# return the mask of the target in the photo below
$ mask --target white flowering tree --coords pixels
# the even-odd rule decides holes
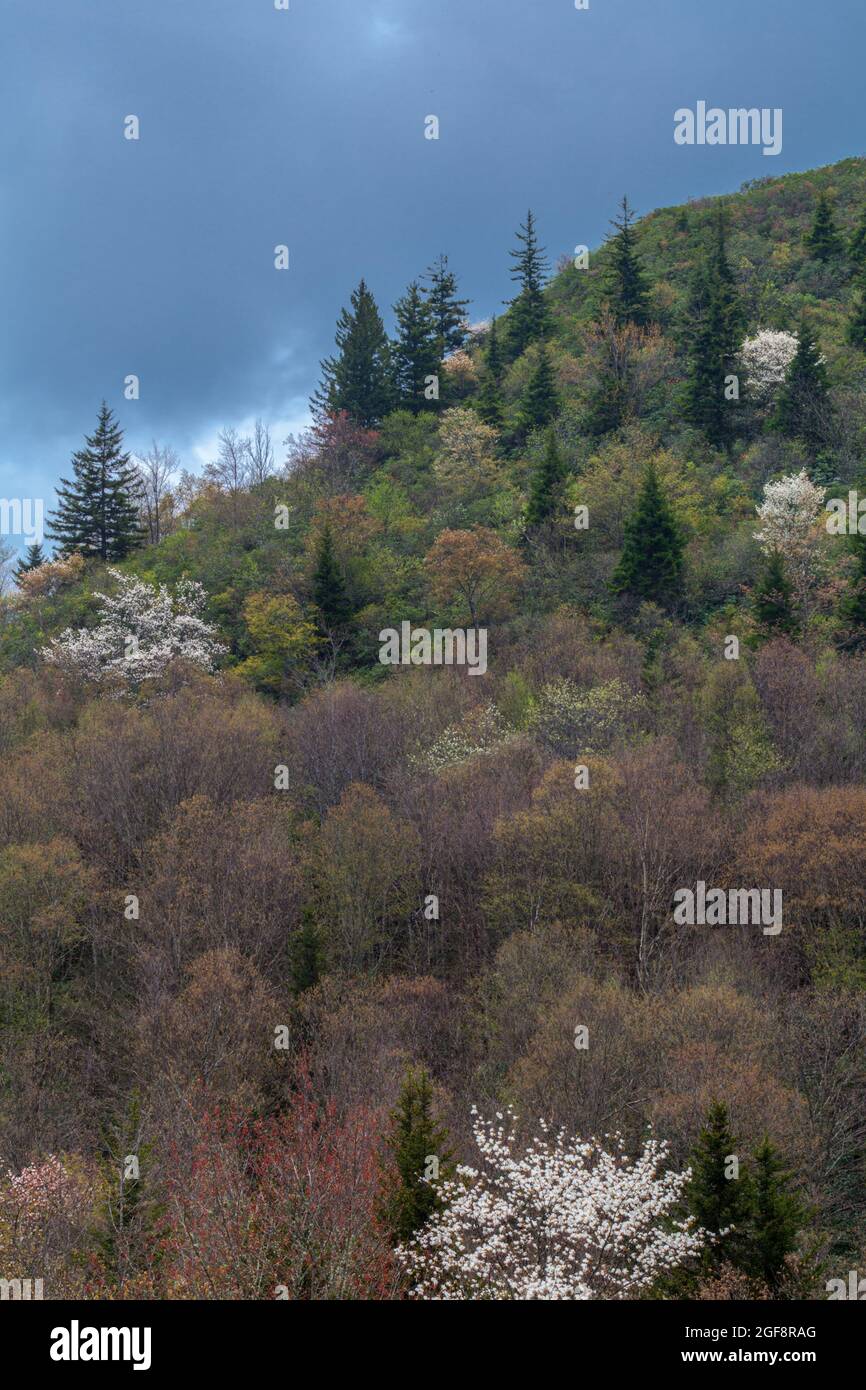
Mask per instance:
[[[744,341],[739,352],[752,397],[760,403],[765,403],[773,397],[784,381],[789,367],[796,354],[798,346],[797,336],[784,331],[762,329],[755,336]]]
[[[754,534],[766,555],[778,550],[786,564],[798,602],[804,602],[820,571],[821,552],[827,535],[824,514],[825,490],[813,484],[804,468],[799,472],[765,484],[762,502],[756,508],[762,528]]]
[[[192,581],[180,581],[173,597],[165,586],[156,587],[137,578],[112,570],[108,572],[118,585],[116,593],[95,595],[101,609],[100,621],[91,629],[67,629],[41,652],[46,661],[95,682],[136,688],[141,682],[161,676],[171,661],[179,658],[209,673],[227,648],[218,642],[214,629],[201,617],[207,597],[201,585]]]
[[[677,1267],[700,1250],[707,1236],[673,1215],[691,1172],[665,1171],[667,1146],[650,1138],[637,1158],[629,1159],[615,1135],[611,1152],[595,1140],[583,1141],[540,1125],[540,1133],[523,1148],[518,1145],[512,1111],[486,1122],[473,1110],[473,1131],[480,1155],[480,1167],[459,1166],[454,1180],[439,1185],[444,1205],[397,1255],[411,1277],[413,1296],[421,1299],[574,1300],[629,1298],[650,1286],[660,1274]]]

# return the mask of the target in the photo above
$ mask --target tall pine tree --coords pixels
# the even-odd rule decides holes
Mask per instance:
[[[440,362],[447,354],[463,347],[467,339],[466,312],[470,301],[459,298],[456,276],[449,268],[447,255],[441,254],[423,277],[430,283],[427,295],[438,343],[437,351]]]
[[[515,263],[510,276],[520,287],[517,295],[509,302],[510,308],[507,327],[507,354],[510,361],[516,360],[532,343],[545,339],[550,329],[549,316],[542,289],[549,269],[544,249],[539,246],[533,213],[529,209],[526,220],[517,233],[518,248],[508,253]]]
[[[608,237],[609,256],[607,265],[606,286],[607,302],[617,327],[634,324],[640,327],[649,323],[648,291],[637,248],[637,236],[634,224],[634,212],[629,206],[627,197],[622,198],[619,217],[612,219],[613,232]]]
[[[63,478],[57,490],[58,506],[49,516],[48,537],[58,542],[62,554],[77,552],[86,558],[98,558],[104,561],[123,560],[143,539],[138,517],[137,497],[140,484],[127,452],[123,452],[123,432],[104,401],[100,409],[96,431],[86,438],[85,447],[73,455],[73,480]]]
[[[804,1207],[791,1189],[792,1175],[785,1168],[774,1145],[765,1137],[754,1154],[752,1214],[749,1226],[748,1270],[775,1291],[779,1285],[785,1270],[786,1257],[794,1253],[797,1247],[797,1237],[806,1220]]]
[[[826,263],[840,256],[843,249],[841,239],[836,228],[831,202],[825,192],[819,194],[812,225],[805,238],[806,244],[814,258]]]
[[[788,369],[771,424],[774,429],[789,437],[802,439],[814,450],[826,443],[831,424],[832,412],[826,369],[818,347],[804,317],[801,322],[797,351]]]
[[[441,1205],[438,1183],[453,1176],[452,1156],[443,1127],[436,1121],[433,1111],[433,1088],[429,1075],[423,1067],[410,1067],[405,1076],[397,1105],[392,1113],[390,1129],[386,1139],[386,1148],[393,1163],[394,1173],[389,1176],[382,1204],[382,1215],[386,1226],[395,1242],[407,1242]]]
[[[37,542],[29,546],[25,556],[19,560],[13,572],[16,582],[20,581],[23,575],[42,566],[46,560],[41,543]]]
[[[762,629],[769,634],[782,634],[790,637],[794,636],[798,628],[798,624],[794,606],[792,585],[786,575],[783,557],[775,548],[767,558],[764,568],[754,592],[754,611],[756,620]]]
[[[389,346],[383,323],[373,297],[363,279],[351,296],[351,307],[341,311],[336,330],[337,355],[322,361],[323,379],[311,402],[314,413],[319,417],[343,412],[364,429],[376,426],[392,407],[389,367]]]
[[[847,249],[849,260],[857,267],[863,267],[866,263],[866,210],[864,210],[850,238]]]
[[[728,1110],[724,1102],[714,1101],[710,1106],[696,1145],[690,1157],[692,1176],[685,1192],[690,1213],[701,1228],[712,1233],[716,1238],[706,1251],[710,1263],[728,1262],[738,1264],[742,1256],[745,1229],[751,1209],[751,1189],[747,1173],[740,1170],[737,1140],[730,1128]]]
[[[567,472],[553,427],[549,427],[546,435],[544,452],[532,475],[526,518],[527,526],[543,525],[562,512],[563,494]]]
[[[610,583],[614,593],[664,604],[670,603],[675,597],[682,570],[684,545],[680,528],[662,488],[654,464],[648,463],[635,509],[626,525],[623,549]]]
[[[344,580],[334,550],[331,528],[326,524],[323,528],[316,556],[316,562],[312,580],[313,599],[321,617],[321,625],[326,633],[331,633],[347,624],[351,616],[351,605]]]
[[[686,412],[689,419],[704,432],[713,444],[722,445],[730,435],[732,422],[732,402],[726,398],[726,378],[733,374],[743,330],[743,317],[727,253],[724,221],[720,213],[715,226],[710,247],[693,280],[688,309],[689,328],[688,375],[686,386]]]
[[[520,401],[517,424],[519,434],[524,439],[535,430],[545,427],[553,420],[560,406],[553,369],[547,347],[542,345]]]
[[[497,322],[494,316],[488,333],[485,360],[480,389],[475,401],[475,408],[484,422],[496,429],[501,429],[504,422],[504,406],[501,389],[504,366]]]
[[[440,339],[430,302],[417,281],[413,281],[394,308],[397,325],[397,335],[392,345],[391,353],[394,385],[398,404],[416,414],[425,409],[435,408],[437,403],[435,395],[429,394],[430,378],[438,376],[440,361]]]
[[[847,325],[846,334],[847,340],[851,346],[860,351],[866,353],[866,261],[857,276],[857,293],[852,312]]]

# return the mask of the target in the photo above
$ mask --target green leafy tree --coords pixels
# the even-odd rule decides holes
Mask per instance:
[[[440,363],[440,339],[430,302],[417,281],[413,281],[394,308],[397,325],[397,335],[391,350],[394,387],[399,405],[416,414],[425,409],[435,408],[436,400],[427,398],[428,379],[437,375]]]
[[[858,267],[862,267],[866,262],[866,210],[864,210],[852,234],[848,244],[848,255],[851,262]]]
[[[805,238],[806,244],[814,258],[826,263],[840,256],[843,250],[841,238],[836,228],[832,205],[827,193],[821,192],[818,197],[812,225]]]
[[[691,421],[705,432],[712,443],[722,445],[730,433],[732,416],[731,403],[725,396],[726,378],[733,373],[743,328],[743,319],[732,271],[727,257],[725,225],[721,214],[717,220],[711,245],[693,280],[688,307],[689,331],[686,413]]]
[[[847,325],[846,335],[848,343],[861,352],[866,353],[866,266],[861,270],[858,277],[857,294],[852,312]]]
[[[73,455],[73,480],[63,479],[57,490],[58,506],[49,516],[48,538],[58,541],[63,554],[79,553],[86,558],[98,558],[104,561],[122,560],[144,540],[139,526],[136,501],[138,481],[128,453],[123,451],[123,433],[107,404],[102,402],[95,434],[86,437],[85,447]]]
[[[326,632],[332,632],[346,625],[351,617],[351,606],[344,578],[336,557],[330,525],[325,525],[320,538],[312,581],[313,599],[321,617],[322,625]]]
[[[635,509],[626,524],[623,549],[610,585],[614,593],[666,604],[674,598],[682,570],[684,545],[681,529],[660,484],[656,469],[651,461],[647,466]]]
[[[438,358],[440,362],[447,354],[463,347],[467,339],[466,312],[470,301],[459,297],[457,277],[449,268],[447,255],[441,254],[423,277],[429,282],[428,301],[436,333]]]
[[[386,1150],[393,1164],[393,1173],[386,1185],[382,1206],[383,1219],[395,1242],[403,1243],[409,1240],[441,1205],[438,1184],[453,1175],[452,1155],[444,1128],[435,1119],[433,1109],[433,1088],[429,1075],[423,1067],[410,1067],[406,1072],[397,1105],[392,1113],[389,1133],[386,1138]]]
[[[388,339],[375,301],[363,278],[351,296],[351,308],[342,310],[337,324],[336,337],[337,354],[322,361],[323,379],[311,402],[314,413],[320,418],[345,412],[351,420],[366,429],[373,427],[387,414],[392,405]]]
[[[609,308],[618,328],[630,323],[640,327],[646,325],[650,318],[647,287],[637,248],[637,235],[634,224],[634,212],[629,206],[627,197],[622,198],[619,217],[611,219],[614,232],[608,236],[609,257],[607,266],[606,291]]]
[[[755,589],[753,598],[755,618],[761,627],[770,633],[794,636],[799,628],[794,605],[792,586],[786,574],[783,556],[779,550],[775,549],[768,555],[761,575]]]
[[[774,429],[789,437],[802,439],[812,448],[817,449],[825,443],[829,434],[832,411],[827,373],[819,348],[809,329],[805,317],[801,322],[797,351],[789,366],[771,423]]]
[[[700,1227],[716,1237],[707,1250],[708,1262],[716,1264],[726,1261],[738,1265],[743,1255],[744,1229],[751,1214],[751,1185],[747,1173],[740,1170],[737,1151],[739,1142],[730,1129],[728,1108],[723,1102],[714,1101],[710,1106],[695,1147],[690,1157],[692,1176],[685,1194],[690,1213]]]
[[[534,217],[530,209],[517,234],[518,248],[508,253],[515,263],[510,276],[520,287],[517,296],[510,301],[507,331],[507,358],[512,361],[521,355],[532,343],[543,340],[547,336],[550,327],[548,310],[544,298],[543,289],[548,270],[548,264],[543,248],[539,248]]]
[[[546,346],[542,345],[521,399],[518,412],[517,427],[520,435],[525,438],[535,430],[546,427],[553,419],[559,408],[559,401],[552,364]]]
[[[794,1253],[797,1247],[797,1237],[806,1220],[806,1210],[791,1189],[792,1175],[784,1166],[774,1145],[765,1137],[754,1154],[754,1168],[752,1180],[752,1208],[748,1228],[748,1244],[745,1264],[750,1274],[763,1280],[771,1290],[777,1289],[785,1269],[786,1257]]]
[[[23,575],[46,564],[46,560],[41,543],[36,542],[29,546],[25,556],[19,560],[14,570],[14,577],[17,583]]]
[[[527,526],[541,525],[549,521],[562,511],[563,493],[567,472],[554,430],[551,426],[547,431],[544,451],[532,475],[526,518]]]

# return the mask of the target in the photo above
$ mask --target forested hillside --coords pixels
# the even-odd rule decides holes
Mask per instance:
[[[28,551],[0,617],[0,1265],[45,1276],[46,1297],[265,1298],[794,1298],[816,1295],[866,1257],[866,551],[857,502],[866,496],[866,159],[757,182],[736,193],[639,216],[623,201],[604,247],[570,249],[553,271],[543,246],[544,208],[503,237],[502,315],[477,324],[455,244],[386,313],[365,281],[351,293],[313,399],[314,427],[284,445],[261,423],[248,440],[229,427],[201,477],[179,469],[169,441],[134,459],[124,446],[122,413],[105,406],[62,478],[46,544]],[[486,661],[436,665],[424,633],[484,631]],[[595,1199],[592,1215],[562,1199],[556,1182],[577,1165]],[[775,913],[735,920],[732,904],[757,889]],[[407,624],[410,645],[389,665],[382,644]]]

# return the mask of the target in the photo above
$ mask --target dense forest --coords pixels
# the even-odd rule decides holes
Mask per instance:
[[[193,1299],[819,1298],[866,1254],[866,518],[866,165],[854,158],[824,169],[752,182],[736,193],[638,216],[623,199],[603,247],[577,248],[550,267],[539,208],[502,241],[502,314],[475,324],[455,245],[418,276],[388,315],[364,280],[351,292],[312,403],[313,427],[282,445],[261,421],[249,439],[228,426],[201,477],[180,469],[169,441],[136,458],[125,449],[123,410],[103,405],[59,485],[47,537],[20,560],[0,618],[0,1271],[45,1279],[45,1297]],[[420,632],[484,632],[486,666],[433,664]],[[412,647],[394,664],[382,659],[384,635],[408,625]],[[773,918],[733,907],[772,900]]]

